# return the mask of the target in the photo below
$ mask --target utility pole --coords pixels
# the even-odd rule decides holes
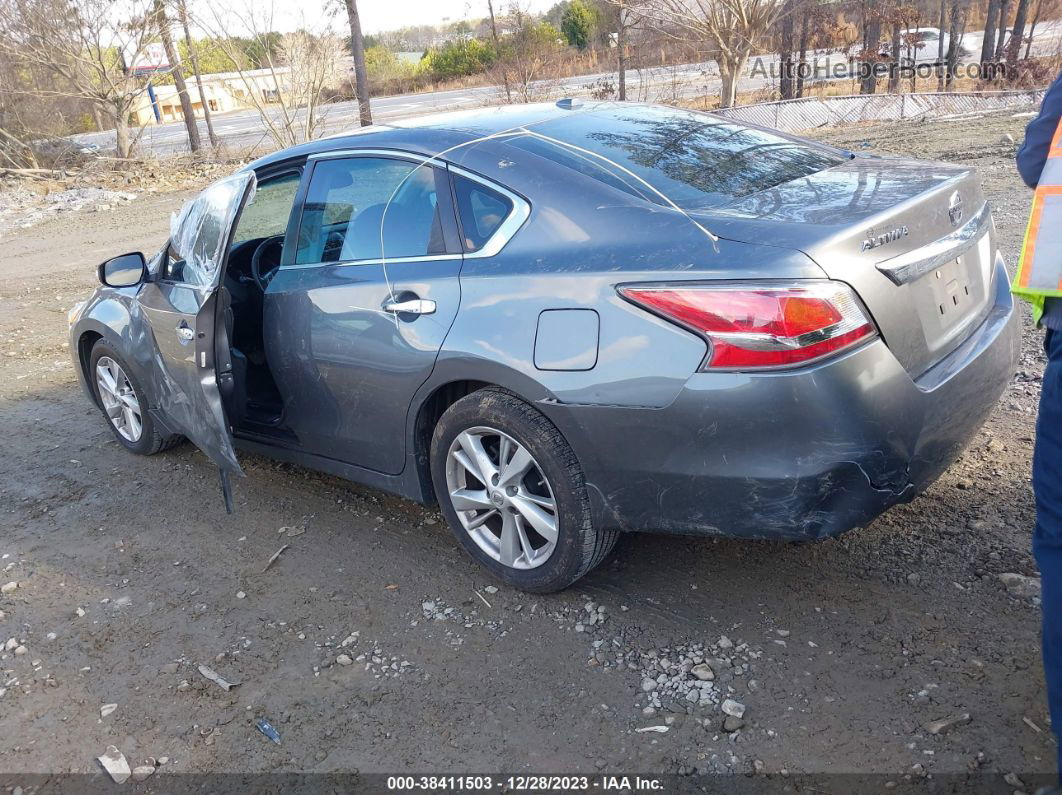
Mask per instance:
[[[200,70],[196,45],[191,37],[187,11],[186,0],[178,0],[177,7],[179,18],[183,29],[184,37],[200,97],[211,146],[215,149],[219,148],[220,142],[213,127],[212,115],[205,92]]]
[[[193,153],[198,152],[201,148],[201,142],[194,112],[187,90],[187,86],[181,73],[179,61],[173,41],[169,24],[163,0],[154,0],[154,9],[157,16],[162,41],[180,100],[190,148]]]
[[[493,41],[495,46],[495,55],[500,58],[500,43],[492,0],[487,0],[489,14]],[[508,73],[503,64],[502,74],[507,103],[511,103],[512,99],[508,78]]]
[[[355,89],[359,107],[360,125],[367,126],[372,124],[371,110],[369,98],[369,91],[365,63],[364,41],[357,4],[357,0],[344,0],[351,37],[351,47],[355,72]]]

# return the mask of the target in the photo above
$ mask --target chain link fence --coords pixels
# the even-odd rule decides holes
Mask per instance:
[[[789,132],[796,132],[820,127],[892,120],[915,120],[927,117],[940,118],[1008,109],[1036,110],[1043,98],[1046,89],[1016,91],[989,91],[962,93],[929,93],[812,97],[755,104],[717,110],[715,114],[739,121]]]

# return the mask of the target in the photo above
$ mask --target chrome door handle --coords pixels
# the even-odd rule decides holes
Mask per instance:
[[[179,339],[183,342],[189,342],[194,339],[195,333],[193,329],[186,325],[182,324],[176,328],[176,333]]]
[[[425,299],[414,299],[404,301],[392,301],[385,303],[383,307],[384,311],[397,314],[412,314],[423,315],[436,313],[436,301]]]

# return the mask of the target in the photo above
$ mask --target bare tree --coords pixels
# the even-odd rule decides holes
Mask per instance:
[[[339,66],[342,48],[338,38],[329,33],[315,34],[302,30],[282,35],[279,46],[279,55],[287,71],[287,78],[279,90],[288,106],[301,110],[303,137],[307,141],[319,136],[320,120],[318,112],[325,88],[338,84],[340,76]],[[361,122],[365,123],[364,108]]]
[[[228,58],[245,88],[240,99],[257,111],[266,134],[278,147],[286,147],[314,139],[322,133],[322,117],[318,111],[328,87],[338,84],[341,49],[338,38],[326,31],[331,19],[321,20],[321,34],[312,33],[309,23],[302,24],[297,32],[283,36],[275,54],[271,42],[274,8],[272,3],[249,0],[243,8],[209,6],[211,19],[197,19],[198,26],[212,33],[213,42]],[[233,30],[244,31],[258,50],[263,53],[261,67],[252,69],[239,42],[227,33]],[[234,21],[231,15],[238,15],[239,21]]]
[[[1026,38],[1025,60],[1029,59],[1036,27],[1039,22],[1041,12],[1043,8],[1043,0],[1038,0],[1034,14],[1031,23],[1029,34]]]
[[[951,0],[950,15],[949,44],[946,60],[945,75],[945,90],[951,90],[955,77],[961,45],[961,41],[964,34],[967,10],[964,0]]]
[[[496,53],[500,48],[500,43],[493,3],[492,0],[487,0],[487,4],[489,15],[492,38]],[[508,76],[503,73],[504,88],[507,102],[512,103],[511,90],[508,81]]]
[[[561,49],[557,39],[558,32],[548,23],[536,21],[532,14],[515,2],[509,8],[506,21],[511,32],[501,40],[499,52],[491,70],[509,88],[510,92],[524,102],[532,102],[550,93],[557,81],[548,79],[560,57]]]
[[[941,35],[938,38],[938,51],[937,64],[943,64],[945,58],[943,33],[946,26],[947,0],[940,0],[939,7],[939,14],[938,29]],[[937,73],[938,77],[937,84],[937,92],[943,92],[945,85],[944,86],[945,75],[943,69],[938,68]],[[1003,0],[1004,4],[1008,0]]]
[[[1002,30],[1002,26],[1000,22],[1000,0],[989,0],[987,8],[982,46],[980,57],[980,63],[984,66],[991,62],[994,56],[997,30],[997,26]]]
[[[678,29],[695,38],[708,41],[716,51],[721,80],[720,104],[723,108],[735,105],[738,81],[754,48],[762,44],[768,33],[781,17],[785,8],[784,0],[648,0],[640,12],[643,17],[653,20],[666,29]]]
[[[163,0],[154,0],[153,12],[156,16],[156,21],[181,105],[183,118],[186,129],[190,150],[194,153],[200,151],[201,143],[196,118],[183,75],[177,51],[174,45],[168,17]]]
[[[1000,0],[1000,4],[998,28],[998,34],[994,56],[996,61],[1001,60],[1004,56],[1007,39],[1006,33],[1011,5],[1011,0]]]
[[[191,35],[186,4],[186,0],[177,0],[177,10],[183,33],[186,46],[202,104],[204,118],[212,148],[217,149],[220,143],[213,126],[211,109],[205,92],[199,64],[197,46]]]
[[[795,83],[793,71],[794,29],[794,16],[793,11],[797,0],[785,0],[785,5],[781,22],[782,26],[779,39],[779,48],[778,52],[780,69],[779,86],[779,94],[781,99],[785,100],[795,97]]]
[[[795,83],[795,98],[802,98],[804,93],[805,73],[807,66],[807,56],[810,32],[810,19],[811,13],[809,8],[805,7],[801,22],[801,30],[798,47],[797,77]]]
[[[355,92],[359,107],[360,125],[365,126],[371,125],[372,121],[368,82],[365,61],[365,47],[357,4],[357,0],[343,0],[350,30],[351,48],[355,73]]]
[[[898,93],[900,85],[900,60],[902,49],[902,18],[900,9],[895,7],[889,12],[889,19],[891,26],[890,41],[891,39],[890,58],[891,62],[887,93]]]
[[[863,31],[864,29],[863,48],[860,65],[862,71],[860,85],[860,94],[873,94],[876,90],[876,68],[879,60],[881,25],[882,17],[878,4],[878,0],[867,0],[864,7]]]
[[[616,38],[617,60],[618,95],[619,101],[625,101],[627,97],[626,82],[629,56],[628,49],[628,29],[630,20],[631,10],[627,0],[617,0],[617,29]]]
[[[1013,27],[1006,52],[1006,63],[1008,72],[1012,72],[1017,61],[1024,38],[1025,28],[1029,6],[1029,0],[1018,0]]]
[[[132,146],[129,117],[139,98],[147,89],[146,82],[137,78],[129,69],[145,51],[146,46],[158,33],[150,0],[0,0],[0,50],[26,66],[49,73],[56,78],[47,86],[36,86],[29,91],[40,96],[87,100],[114,124],[117,155],[122,158],[130,157]]]

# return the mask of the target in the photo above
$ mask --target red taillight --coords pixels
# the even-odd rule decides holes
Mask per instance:
[[[675,285],[620,288],[621,294],[634,302],[707,337],[711,344],[710,355],[701,369],[765,369],[797,365],[839,352],[875,335],[876,330],[848,285],[824,280],[795,285],[775,286],[731,286]]]

